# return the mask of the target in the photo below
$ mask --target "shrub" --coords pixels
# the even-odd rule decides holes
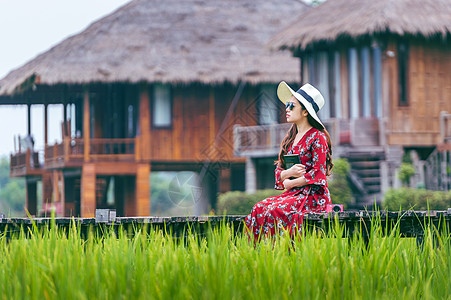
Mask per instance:
[[[415,176],[415,169],[412,163],[407,163],[403,162],[400,167],[398,174],[398,177],[404,185],[408,186],[409,184],[410,179],[414,174]]]
[[[217,214],[227,214],[231,215],[235,214],[240,215],[245,215],[250,213],[253,206],[258,202],[272,196],[280,195],[284,191],[272,189],[266,189],[264,190],[259,190],[252,194],[249,194],[245,192],[237,191],[227,192],[219,195],[218,199],[217,210]]]
[[[342,204],[345,209],[352,201],[353,197],[351,188],[348,179],[349,174],[350,170],[350,163],[345,159],[342,158],[334,160],[334,167],[332,171],[332,179],[328,180],[328,184],[331,196],[332,203]]]
[[[420,189],[406,188],[401,188],[397,189],[391,189],[386,192],[382,205],[384,209],[393,211],[414,209],[412,210],[445,210],[451,206],[451,191],[445,192]]]
[[[249,214],[253,206],[258,202],[269,197],[280,195],[283,191],[271,189],[264,190],[259,190],[253,194],[237,191],[228,192],[218,195],[217,214]],[[350,165],[346,159],[341,158],[334,160],[333,176],[328,182],[329,188],[331,195],[332,203],[343,204],[344,208],[346,208],[348,204],[352,202],[352,191],[348,181],[348,177],[350,170]]]

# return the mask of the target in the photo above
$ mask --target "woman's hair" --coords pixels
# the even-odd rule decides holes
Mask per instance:
[[[330,135],[327,130],[320,125],[309,113],[307,119],[309,123],[312,127],[317,129],[325,134],[327,143],[329,150],[326,157],[326,176],[329,176],[333,167],[332,156],[332,147],[331,142]],[[282,142],[281,147],[279,154],[279,159],[275,162],[281,167],[285,168],[285,162],[283,156],[287,154],[290,146],[293,142],[297,133],[298,133],[296,124],[292,124],[292,125]],[[302,110],[306,110],[302,103],[299,102],[301,105]]]

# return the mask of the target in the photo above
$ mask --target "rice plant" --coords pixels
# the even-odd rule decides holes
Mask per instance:
[[[380,225],[373,225],[368,241],[358,235],[351,238],[341,238],[345,227],[337,226],[329,233],[312,230],[300,238],[292,239],[286,234],[256,243],[250,240],[245,232],[236,232],[225,223],[201,233],[192,229],[177,238],[163,230],[146,227],[114,231],[107,228],[103,235],[92,231],[82,238],[79,227],[75,225],[65,232],[53,226],[43,229],[20,230],[13,238],[0,235],[0,288],[3,299],[243,299],[384,299],[391,297],[398,299],[450,299],[451,289],[451,250],[449,233],[443,232],[433,238],[434,228],[426,227],[424,243],[419,247],[413,238],[401,238],[396,230],[386,235]]]

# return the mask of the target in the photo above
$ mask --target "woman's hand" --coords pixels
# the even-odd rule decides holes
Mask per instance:
[[[293,188],[294,186],[295,188],[295,185],[294,180],[289,179],[285,179],[283,182],[283,185],[286,190],[289,190]]]
[[[304,176],[306,172],[305,171],[305,166],[301,164],[295,164],[288,170],[289,172],[289,176],[287,177],[293,177],[298,178]]]
[[[289,178],[299,178],[305,175],[306,171],[305,170],[305,166],[301,164],[295,164],[290,168],[286,170],[284,170],[280,173],[280,177],[282,181]]]

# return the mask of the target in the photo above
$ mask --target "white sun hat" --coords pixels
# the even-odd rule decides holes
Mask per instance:
[[[317,115],[318,111],[324,106],[325,101],[323,97],[319,91],[314,87],[308,83],[304,84],[297,92],[290,88],[286,82],[283,81],[279,83],[277,91],[278,98],[285,104],[290,100],[293,95],[296,99],[301,102],[311,116],[324,128],[324,126]]]

